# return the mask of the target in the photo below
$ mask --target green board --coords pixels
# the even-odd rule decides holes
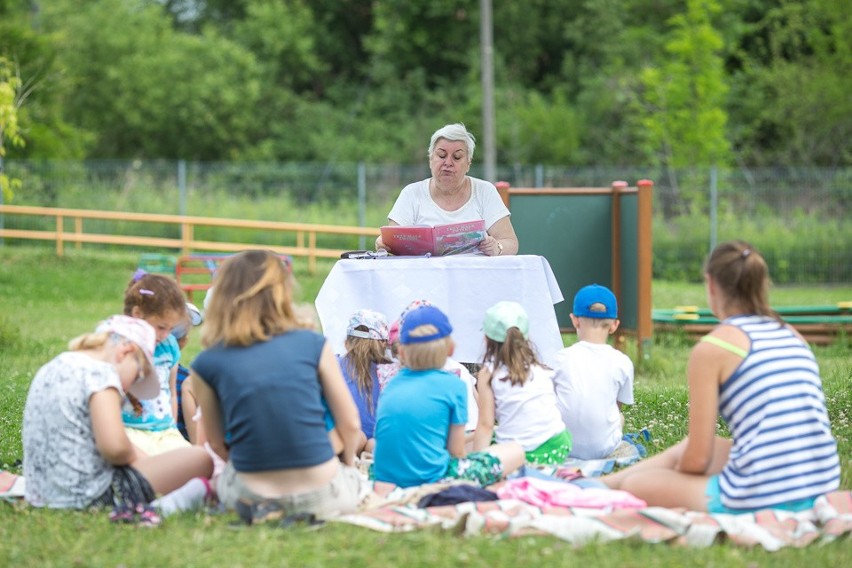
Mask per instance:
[[[519,254],[541,255],[547,259],[558,282],[565,301],[555,305],[559,326],[564,329],[572,328],[569,316],[572,308],[573,297],[580,288],[593,282],[611,287],[612,275],[611,261],[612,247],[612,194],[571,194],[554,192],[553,194],[542,193],[528,194],[523,193],[511,194],[510,199],[511,219],[519,241]],[[632,305],[634,310],[632,321],[635,320],[635,300]]]

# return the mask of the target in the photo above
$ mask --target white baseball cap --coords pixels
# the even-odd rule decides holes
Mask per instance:
[[[113,333],[121,336],[138,346],[149,363],[149,372],[131,385],[128,391],[139,399],[151,399],[157,397],[160,391],[159,380],[154,365],[153,355],[156,344],[156,333],[153,327],[144,320],[124,315],[113,315],[98,324],[95,333]]]

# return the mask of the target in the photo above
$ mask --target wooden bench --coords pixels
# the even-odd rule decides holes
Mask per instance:
[[[178,258],[175,269],[175,277],[179,286],[184,292],[189,302],[195,303],[193,297],[195,291],[206,292],[211,288],[213,277],[221,264],[227,259],[231,257],[233,253],[208,253],[206,254],[197,254],[183,255]],[[288,255],[280,254],[279,256],[288,267],[292,267],[292,258]]]

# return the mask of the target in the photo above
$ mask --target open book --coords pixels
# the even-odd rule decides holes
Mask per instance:
[[[383,242],[390,252],[398,256],[421,256],[426,255],[443,256],[475,251],[479,244],[486,236],[483,219],[473,221],[433,226],[381,226],[381,234]]]

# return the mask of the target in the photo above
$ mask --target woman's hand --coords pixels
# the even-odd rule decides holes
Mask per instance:
[[[479,250],[488,256],[499,256],[503,254],[504,247],[501,241],[489,235],[487,235],[483,241],[479,245]]]
[[[508,215],[496,222],[488,228],[486,238],[479,244],[479,250],[483,253],[489,256],[506,256],[518,254],[518,240]]]

